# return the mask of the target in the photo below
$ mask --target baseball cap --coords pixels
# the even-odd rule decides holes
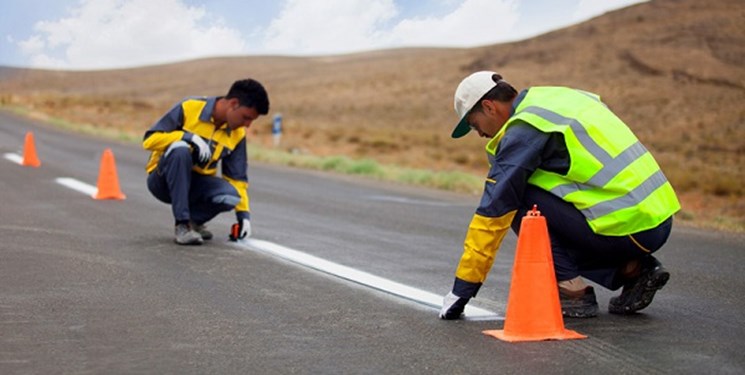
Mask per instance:
[[[467,134],[471,129],[466,119],[469,112],[480,100],[485,95],[501,81],[494,81],[492,77],[498,73],[491,71],[480,71],[470,75],[461,81],[456,90],[454,97],[454,109],[459,118],[459,121],[453,130],[451,138],[459,138]]]

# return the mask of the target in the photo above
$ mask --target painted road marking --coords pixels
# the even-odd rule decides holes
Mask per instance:
[[[314,269],[339,278],[354,282],[364,286],[390,294],[410,301],[439,310],[442,306],[442,296],[415,288],[362,271],[335,263],[267,241],[255,239],[247,239],[235,244],[251,250],[270,254],[308,268]],[[55,179],[55,182],[63,186],[90,196],[96,195],[97,187],[88,184],[72,178],[63,177]],[[467,305],[465,309],[465,320],[504,320],[504,318],[493,312],[473,306]],[[412,200],[387,196],[374,196],[370,199],[385,200],[404,203],[441,205],[442,203]],[[18,154],[6,153],[5,158],[21,165],[22,159]]]
[[[22,156],[19,155],[14,153],[7,153],[5,154],[4,155],[5,159],[9,160],[16,163],[20,165],[22,164],[23,160]]]
[[[72,178],[62,177],[54,180],[59,184],[87,195],[94,196],[98,191],[97,187],[93,186]],[[4,155],[5,159],[9,160],[18,164],[22,164],[23,160],[22,156],[14,153],[6,153]]]
[[[72,178],[63,177],[55,179],[57,183],[64,186],[90,196],[94,196],[98,191],[97,187],[93,186]],[[5,159],[9,160],[18,164],[22,164],[23,159],[20,155],[13,153],[4,154]]]
[[[94,196],[98,191],[97,187],[93,186],[72,178],[58,178],[54,180],[59,184],[74,190],[90,196]]]
[[[442,306],[442,296],[415,288],[362,271],[335,263],[292,249],[267,241],[249,238],[234,244],[253,251],[265,253],[284,259],[305,267],[320,271],[339,278],[354,282],[373,289],[385,292],[404,299],[439,310]],[[465,311],[465,320],[504,320],[504,318],[493,312],[473,306],[467,305]]]

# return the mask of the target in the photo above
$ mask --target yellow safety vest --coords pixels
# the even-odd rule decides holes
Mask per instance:
[[[617,116],[602,103],[597,95],[573,89],[560,87],[532,87],[527,93],[500,131],[486,146],[487,152],[495,156],[499,142],[510,125],[518,121],[528,123],[543,132],[557,132],[563,134],[570,157],[570,165],[566,176],[538,168],[527,182],[553,194],[572,204],[581,211],[595,233],[611,236],[623,236],[654,228],[667,219],[681,208],[673,189],[650,152],[643,146],[632,132]]]

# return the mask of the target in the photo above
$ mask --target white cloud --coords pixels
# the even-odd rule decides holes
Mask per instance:
[[[391,39],[395,44],[410,46],[452,46],[467,47],[488,44],[507,39],[511,31],[519,18],[515,1],[511,0],[465,0],[458,8],[451,13],[442,17],[416,18],[403,20],[391,30]]]
[[[272,21],[265,34],[264,50],[294,55],[310,53],[325,54],[405,46],[472,46],[493,43],[507,38],[509,32],[518,20],[517,8],[514,0],[464,0],[452,13],[439,17],[414,18],[395,20],[398,10],[393,0],[288,0],[277,18]]]
[[[46,67],[63,66],[65,62],[50,56],[44,52],[47,47],[47,43],[40,36],[36,35],[17,43],[22,53],[30,57],[30,62],[31,66]]]
[[[200,57],[215,56],[276,53],[294,55],[345,53],[385,48],[417,46],[469,47],[513,40],[590,18],[609,10],[644,1],[640,0],[579,0],[576,7],[569,9],[555,4],[531,3],[524,0],[430,0],[429,4],[399,0],[285,0],[280,4],[267,4],[258,0],[223,0],[227,8],[187,5],[197,2],[209,4],[207,0],[78,0],[64,17],[37,22],[31,35],[23,40],[7,37],[32,67],[74,69],[118,68],[181,61]],[[209,13],[211,9],[218,12],[234,8],[236,12],[222,15]],[[225,18],[231,20],[233,28],[226,26]],[[246,14],[255,17],[247,22]]]
[[[39,35],[35,35],[23,41],[17,43],[19,47],[24,54],[33,56],[34,55],[42,53],[46,45],[43,39]]]
[[[219,24],[205,25],[204,19],[206,12],[204,8],[187,6],[180,0],[82,0],[69,17],[53,21],[38,22],[34,27],[36,34],[18,44],[23,53],[27,55],[33,67],[89,69],[123,67],[170,62],[206,56],[243,54],[246,50],[245,43],[238,31]]]
[[[264,40],[264,50],[291,54],[301,54],[310,53],[319,54],[334,53],[376,48],[380,46],[383,25],[397,14],[397,10],[392,0],[288,0],[284,5],[279,15],[268,26]]]

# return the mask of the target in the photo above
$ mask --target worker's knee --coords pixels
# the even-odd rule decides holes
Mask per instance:
[[[176,157],[178,158],[183,157],[187,157],[191,158],[191,149],[188,143],[184,141],[176,141],[171,144],[166,150],[164,157]]]
[[[224,210],[222,211],[227,211],[232,209],[240,203],[241,199],[239,196],[230,194],[221,194],[213,197],[212,202],[216,205],[223,206]]]

